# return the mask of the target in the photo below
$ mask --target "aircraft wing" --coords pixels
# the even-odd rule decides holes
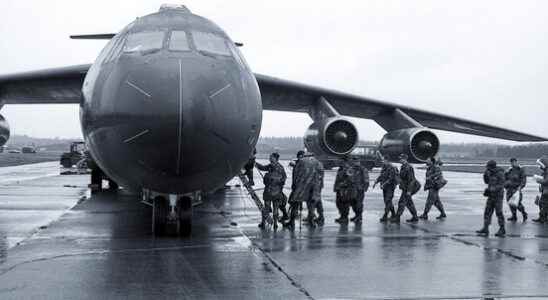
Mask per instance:
[[[261,93],[263,105],[263,109],[282,111],[306,112],[323,96],[340,114],[352,117],[371,119],[376,120],[380,117],[398,109],[406,114],[423,126],[436,129],[474,135],[517,141],[548,141],[548,138],[532,135],[451,116],[427,111],[406,106],[358,96],[336,91],[285,80],[259,74],[255,74]],[[390,122],[384,122],[384,128],[389,130],[398,128],[387,128]]]
[[[16,74],[0,76],[0,104],[53,104],[80,103],[82,95],[82,87],[84,80],[86,74],[91,65],[88,64],[43,70]]]

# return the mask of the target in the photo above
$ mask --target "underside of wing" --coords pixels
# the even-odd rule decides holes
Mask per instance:
[[[548,141],[548,138],[515,131],[446,115],[422,110],[406,106],[358,96],[285,80],[263,75],[255,74],[260,88],[263,104],[263,109],[270,110],[302,112],[310,113],[310,109],[314,107],[320,99],[326,99],[341,115],[360,118],[373,119],[387,131],[402,129],[418,126],[428,127],[434,129],[515,141]]]
[[[0,104],[48,104],[79,103],[82,97],[82,87],[85,77],[90,65],[78,65],[74,66],[35,71],[8,75],[0,75]]]

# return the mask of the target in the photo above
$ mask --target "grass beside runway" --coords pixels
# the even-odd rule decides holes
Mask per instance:
[[[16,166],[21,165],[38,163],[52,161],[59,161],[62,152],[58,151],[43,151],[45,152],[31,153],[9,153],[5,152],[0,154],[0,167]]]

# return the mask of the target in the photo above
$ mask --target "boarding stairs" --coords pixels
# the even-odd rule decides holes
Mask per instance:
[[[248,179],[246,175],[240,172],[238,176],[242,184],[248,192],[249,195],[261,213],[262,214],[266,213],[265,212],[264,205],[258,196],[256,192],[250,184]],[[273,219],[269,212],[266,217],[266,221],[268,225],[272,225],[273,223]]]

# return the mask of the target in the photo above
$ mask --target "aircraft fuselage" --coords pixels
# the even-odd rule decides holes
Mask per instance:
[[[231,39],[216,25],[208,20],[181,9],[167,9],[138,19],[115,36],[103,50],[87,74],[83,88],[83,98],[80,114],[83,134],[93,157],[105,173],[123,186],[138,189],[144,188],[163,193],[182,194],[200,190],[211,190],[223,185],[238,172],[248,159],[257,141],[262,121],[262,108],[260,94],[256,79]]]

